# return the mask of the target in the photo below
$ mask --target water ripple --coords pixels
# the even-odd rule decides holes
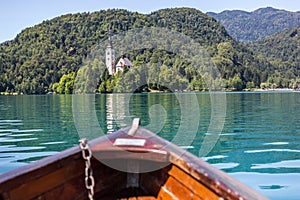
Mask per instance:
[[[248,150],[243,152],[248,153],[257,153],[272,152],[289,152],[300,153],[300,150],[286,149],[265,149],[261,150]]]
[[[50,142],[40,143],[40,145],[49,145],[60,144],[64,144],[68,142],[64,141],[57,141],[55,142]]]
[[[17,133],[21,133],[36,132],[40,132],[44,130],[42,129],[30,129],[24,130],[14,129],[10,132]]]
[[[239,163],[235,163],[231,162],[233,163],[221,163],[211,164],[214,166],[219,169],[231,169],[236,167],[240,165]]]
[[[273,142],[269,143],[265,143],[262,145],[287,145],[290,143],[288,142]]]
[[[259,164],[253,164],[251,168],[252,169],[264,169],[277,168],[275,169],[282,168],[300,168],[300,160],[285,160],[287,161],[282,161],[273,163]]]
[[[0,138],[0,142],[3,143],[19,142],[27,141],[38,140],[38,138],[24,138],[16,139],[4,138]]]
[[[216,159],[220,159],[228,157],[229,156],[220,155],[216,155],[214,156],[204,157],[200,158],[205,161]]]
[[[194,146],[180,146],[181,148],[186,149],[194,149]]]
[[[0,124],[7,124],[8,123],[9,124],[16,123],[20,123],[23,121],[21,120],[0,120]]]

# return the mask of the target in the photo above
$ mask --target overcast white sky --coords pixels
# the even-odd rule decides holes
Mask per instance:
[[[44,20],[51,19],[60,15],[69,13],[90,12],[111,8],[123,8],[132,11],[137,11],[143,13],[149,13],[163,8],[182,7],[191,7],[196,8],[204,12],[220,12],[226,10],[234,10],[236,9],[248,11],[252,11],[264,7],[271,7],[293,11],[300,11],[300,4],[298,0],[217,0],[6,0],[0,2],[0,42],[13,39],[22,30],[40,23]]]

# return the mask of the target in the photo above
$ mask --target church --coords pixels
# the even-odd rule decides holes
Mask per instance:
[[[110,34],[109,35],[109,39],[108,37],[109,43],[106,48],[106,66],[108,70],[109,74],[110,75],[114,75],[120,71],[123,71],[125,67],[128,67],[130,69],[133,65],[131,61],[127,58],[123,56],[120,58],[116,65],[115,64],[115,52],[112,45],[112,42]]]
[[[116,66],[116,73],[119,71],[123,71],[125,67],[128,67],[130,69],[133,65],[131,61],[127,58],[123,56],[121,57],[123,58],[120,58]]]

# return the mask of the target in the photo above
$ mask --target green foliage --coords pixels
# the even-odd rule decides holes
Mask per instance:
[[[146,92],[151,90],[170,91],[182,91],[187,89],[189,83],[187,79],[181,76],[177,70],[164,65],[161,66],[156,64],[151,64],[150,66],[146,65],[138,65],[131,69],[126,72],[120,73],[116,75],[111,77],[105,81],[101,82],[99,89],[99,92],[124,92],[128,93],[139,92]]]
[[[195,91],[207,91],[208,89],[208,88],[203,79],[201,76],[195,76],[192,80],[189,85],[189,89]]]
[[[136,27],[147,24],[144,20],[145,16],[141,14],[129,12],[125,10],[108,10],[91,13],[70,14],[55,18],[44,22],[31,28],[25,29],[13,40],[0,45],[0,64],[1,78],[0,91],[7,90],[11,92],[16,92],[28,94],[41,94],[46,93],[51,90],[50,86],[59,81],[62,76],[70,72],[76,72],[82,65],[84,60],[94,45],[101,43],[106,37],[107,28],[110,27],[115,34]]]
[[[149,16],[156,26],[160,27],[164,27],[173,30],[177,31],[189,36],[194,39],[202,45],[207,46],[211,46],[221,42],[229,41],[231,38],[223,26],[222,26],[214,19],[210,17],[196,9],[188,8],[177,8],[175,9],[165,9],[154,12]]]
[[[207,14],[213,17],[223,24],[230,35],[240,41],[246,42],[253,41],[260,39],[266,38],[266,37],[290,28],[300,26],[300,20],[299,22],[300,12],[290,12],[288,11],[276,9],[269,7],[256,10],[252,12],[247,12],[238,10],[228,11],[224,11],[220,13],[213,13],[211,12]]]
[[[249,46],[253,51],[258,52],[260,56],[270,62],[275,68],[277,72],[276,76],[279,77],[289,79],[294,79],[300,76],[299,70],[300,68],[300,27],[296,27],[273,35],[265,39],[250,43],[249,42]]]
[[[237,75],[236,74],[233,78],[229,78],[229,80],[225,82],[227,82],[227,83],[225,87],[230,90],[236,91],[240,91],[244,89],[245,87],[245,85],[241,78]],[[251,86],[253,88],[254,85],[251,85],[250,81],[249,83],[248,81],[248,86]]]
[[[159,10],[147,15],[116,9],[89,13],[69,14],[49,20],[30,28],[24,30],[13,40],[0,45],[0,92],[4,91],[28,94],[42,94],[53,91],[63,94],[73,93],[115,92],[113,91],[124,92],[129,91],[140,92],[154,90],[180,91],[185,90],[206,90],[210,87],[204,81],[206,75],[200,73],[190,61],[171,52],[158,49],[142,49],[127,53],[127,57],[133,62],[134,67],[115,76],[110,77],[103,62],[96,59],[90,63],[83,63],[94,47],[107,39],[107,27],[115,34],[136,28],[147,27],[161,27],[180,32],[190,37],[206,49],[218,69],[222,79],[226,80],[227,88],[234,88],[240,90],[246,87],[259,87],[262,82],[266,82],[270,76],[275,76],[283,67],[283,62],[291,63],[291,69],[288,76],[293,77],[298,76],[298,70],[292,60],[278,59],[270,60],[271,64],[261,55],[256,57],[254,53],[242,44],[231,38],[224,28],[214,19],[195,9],[185,8]],[[172,49],[182,50],[179,41],[171,41]],[[288,77],[280,76],[282,80],[280,85],[292,84],[287,81]],[[203,70],[204,64],[198,63]],[[183,51],[183,56],[189,53]],[[274,69],[273,64],[279,67]]]
[[[83,94],[95,93],[98,89],[101,79],[100,79],[102,74],[105,74],[105,64],[97,59],[96,59],[92,62],[94,63],[89,63],[80,68],[77,73],[76,79],[74,85],[74,93],[79,94]]]
[[[58,83],[53,84],[52,88],[54,92],[61,94],[72,94],[73,92],[74,83],[75,79],[75,72],[71,72],[71,73],[63,75]]]

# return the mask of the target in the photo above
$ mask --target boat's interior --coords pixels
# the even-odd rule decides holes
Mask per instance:
[[[193,180],[183,172],[175,166],[169,165],[160,170],[157,171],[139,174],[139,183],[138,187],[128,187],[117,183],[126,183],[126,179],[132,174],[126,174],[122,173],[117,176],[124,180],[116,181],[115,185],[118,189],[112,187],[104,192],[99,199],[219,199],[218,196],[209,190],[204,186],[195,180]],[[116,190],[116,192],[113,191]]]
[[[182,169],[186,164],[179,159],[174,161],[175,157],[167,153],[161,152],[140,152],[137,154],[129,156],[126,151],[108,151],[93,152],[96,154],[94,156],[106,164],[95,161],[97,165],[92,168],[103,170],[95,170],[96,184],[95,190],[97,199],[197,199],[220,199],[218,195],[209,189],[198,180]],[[125,171],[133,171],[135,170],[142,172],[140,173],[129,173]],[[114,169],[116,167],[126,170],[122,171],[123,170]],[[110,160],[113,156],[116,159]],[[110,173],[110,177],[106,175]],[[104,180],[100,180],[102,176]]]

